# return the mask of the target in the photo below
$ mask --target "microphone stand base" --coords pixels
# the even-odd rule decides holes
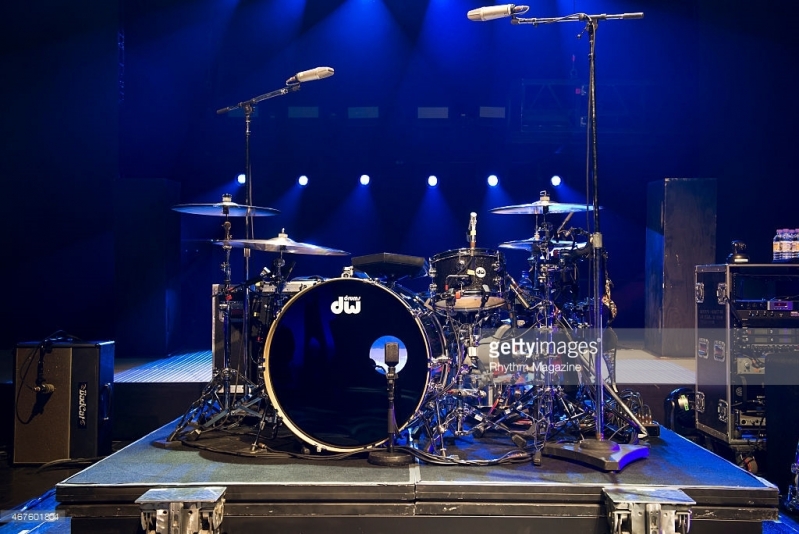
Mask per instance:
[[[371,451],[368,456],[368,462],[375,465],[394,467],[400,467],[412,464],[413,462],[413,456],[409,454],[400,451],[383,449]]]
[[[649,457],[649,447],[640,445],[621,444],[608,440],[585,439],[575,443],[556,443],[546,444],[543,449],[543,454],[549,456],[563,458],[584,463],[605,471],[620,471],[631,462]]]

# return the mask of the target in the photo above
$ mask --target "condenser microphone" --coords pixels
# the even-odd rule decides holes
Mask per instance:
[[[527,12],[529,10],[529,6],[506,4],[507,5],[488,6],[471,10],[467,13],[467,17],[473,21],[487,21],[502,18],[509,17],[513,15]]]
[[[470,212],[470,219],[468,231],[468,239],[471,249],[474,249],[476,245],[476,232],[477,214],[474,212]]]
[[[289,85],[313,81],[329,77],[334,74],[334,69],[330,67],[318,67],[316,68],[300,72],[291,77],[286,81],[286,85]]]

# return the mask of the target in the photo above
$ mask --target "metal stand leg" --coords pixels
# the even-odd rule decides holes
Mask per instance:
[[[385,345],[385,362],[388,367],[387,377],[388,403],[388,448],[384,449],[371,451],[368,457],[369,463],[384,466],[403,466],[408,465],[413,462],[413,457],[405,452],[398,451],[394,449],[396,437],[398,433],[397,423],[396,423],[394,399],[396,374],[396,366],[399,362],[399,343],[392,342]]]

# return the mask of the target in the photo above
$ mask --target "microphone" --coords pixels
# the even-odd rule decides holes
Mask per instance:
[[[572,211],[570,211],[556,232],[556,236],[562,233],[566,225],[574,214],[576,212]]]
[[[43,381],[40,385],[35,387],[34,390],[36,393],[45,394],[52,394],[55,390],[54,385],[44,382]]]
[[[511,290],[515,295],[519,301],[522,306],[527,310],[531,309],[531,305],[524,299],[523,294],[523,290],[518,284],[513,277],[508,274],[508,285]]]
[[[527,6],[518,6],[511,4],[505,4],[507,5],[502,5],[483,7],[471,10],[467,13],[467,17],[473,21],[487,21],[502,18],[509,17],[513,15],[527,12],[530,8]]]
[[[301,83],[308,81],[313,81],[329,77],[334,74],[334,69],[330,67],[318,67],[316,68],[300,72],[291,77],[286,81],[286,85],[289,85]]]
[[[468,231],[468,239],[471,249],[474,249],[476,245],[476,222],[477,214],[474,212],[470,212],[470,219]]]

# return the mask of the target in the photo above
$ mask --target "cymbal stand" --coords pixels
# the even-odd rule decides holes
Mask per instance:
[[[225,423],[232,416],[248,416],[262,417],[260,413],[249,408],[253,405],[261,402],[261,398],[253,393],[258,387],[236,369],[230,368],[231,352],[230,303],[234,289],[230,276],[231,224],[227,219],[223,224],[225,235],[223,249],[225,253],[225,260],[221,267],[224,274],[224,282],[215,296],[218,301],[218,308],[223,318],[223,369],[214,369],[211,382],[205,386],[201,395],[188,409],[166,441],[196,440],[203,432],[216,428]],[[232,382],[237,390],[242,386],[242,401],[235,405],[231,391]],[[245,344],[243,350],[248,350]]]

